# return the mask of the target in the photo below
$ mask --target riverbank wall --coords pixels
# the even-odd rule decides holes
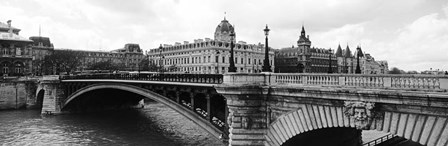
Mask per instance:
[[[41,105],[41,98],[40,100],[36,98],[36,91],[39,78],[24,77],[20,77],[22,78],[4,78],[0,80],[0,110],[19,109],[28,109],[39,108]]]

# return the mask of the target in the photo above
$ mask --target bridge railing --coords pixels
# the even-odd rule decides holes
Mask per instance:
[[[111,73],[109,74],[94,74],[78,75],[74,75],[60,76],[61,81],[62,80],[66,80],[93,79],[107,79],[130,80],[134,80],[153,81],[176,82],[200,83],[215,84],[221,84],[223,81],[223,75],[219,74],[190,74],[168,73]]]
[[[224,78],[224,83],[237,84],[254,84],[277,85],[289,85],[330,86],[351,87],[374,88],[406,89],[413,90],[429,90],[448,91],[448,76],[444,75],[400,75],[384,74],[380,75],[366,74],[327,74],[305,73],[265,73],[263,74],[226,74]]]

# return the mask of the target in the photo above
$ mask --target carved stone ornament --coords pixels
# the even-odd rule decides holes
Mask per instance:
[[[251,119],[248,117],[242,117],[242,128],[245,129],[251,129],[252,123],[251,124]]]
[[[351,121],[352,119],[354,122],[355,127],[360,130],[368,130],[372,122],[373,113],[372,112],[373,107],[374,109],[375,103],[366,102],[356,101],[345,101],[344,105],[345,107],[345,112],[344,110],[345,115],[349,117]]]

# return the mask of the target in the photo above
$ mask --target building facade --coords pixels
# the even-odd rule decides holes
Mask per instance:
[[[81,65],[77,69],[78,72],[83,72],[84,70],[88,70],[89,66],[95,63],[109,61],[123,67],[123,68],[119,70],[128,71],[136,71],[140,70],[140,63],[145,57],[142,50],[139,45],[140,44],[132,44],[128,43],[122,48],[110,51],[109,52],[105,51],[87,51],[83,50],[61,49],[56,49],[53,51],[74,51],[78,53],[81,53],[82,58]]]
[[[7,20],[7,24],[0,22],[0,65],[1,70],[0,75],[3,76],[20,76],[27,75],[31,74],[32,68],[32,41],[19,35],[20,29],[15,28],[11,26],[11,20]]]
[[[164,45],[158,48],[152,49],[148,52],[148,56],[153,63],[167,70],[167,68],[175,68],[174,72],[205,74],[218,74],[227,73],[228,71],[230,56],[230,40],[231,42],[230,34],[235,32],[234,27],[224,18],[215,30],[214,40],[207,38],[194,40],[193,44],[185,40],[183,44],[179,43],[175,43],[174,45]],[[263,44],[248,44],[240,40],[239,42],[234,44],[234,60],[237,72],[244,73],[257,73],[261,72],[263,64],[265,48]],[[269,61],[271,65],[271,69],[275,68],[274,63],[274,51],[270,48],[269,57]]]
[[[78,72],[82,72],[88,69],[89,66],[95,63],[106,61],[110,61],[123,67],[121,70],[126,71],[136,71],[140,69],[140,63],[145,57],[142,50],[138,44],[127,44],[122,48],[110,51],[92,51],[80,50],[57,48],[55,49],[53,45],[48,37],[34,36],[29,38],[32,40],[32,68],[34,75],[54,74],[54,72],[45,72],[43,65],[45,57],[54,53],[58,51],[73,51],[73,53],[78,53],[82,56],[81,65],[75,70]]]
[[[297,43],[297,47],[293,47],[283,48],[276,51],[275,58],[276,67],[275,72],[280,73],[330,73],[337,72],[337,60],[333,53],[331,49],[327,49],[311,47],[311,42],[309,38],[306,34],[304,27],[302,26],[301,34]]]
[[[335,55],[337,57],[338,63],[338,69],[339,73],[352,74],[356,73],[356,69],[358,62],[357,56],[359,53],[359,62],[360,66],[361,74],[387,74],[388,72],[388,65],[387,61],[375,61],[374,57],[371,54],[363,52],[360,46],[357,47],[355,52],[353,55],[351,52],[348,45],[347,45],[346,49],[342,50],[340,46],[341,45],[339,45]]]
[[[33,41],[32,46],[33,57],[32,62],[32,73],[35,75],[43,75],[44,69],[43,65],[44,63],[45,56],[50,55],[53,53],[54,49],[54,47],[50,40],[51,39],[47,37],[35,36],[28,38]]]
[[[352,54],[352,53],[348,45],[347,45],[346,49],[343,50],[339,44],[338,47],[336,51],[335,55],[337,59],[338,67],[338,73],[351,74],[353,74],[355,70],[354,61],[356,61]]]

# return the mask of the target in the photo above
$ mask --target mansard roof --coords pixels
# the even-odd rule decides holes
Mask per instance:
[[[2,32],[0,32],[0,40],[7,41],[17,41],[28,42],[32,42],[32,41],[28,39],[18,35],[14,33]]]
[[[49,38],[47,37],[35,36],[31,36],[33,37],[28,38],[34,42],[33,45],[34,46],[39,46],[40,42],[42,45],[42,47],[54,47]]]
[[[0,32],[8,32],[9,28],[8,24],[1,22],[0,23]],[[17,33],[21,30],[19,29],[14,27],[10,27],[12,28],[14,33]]]

